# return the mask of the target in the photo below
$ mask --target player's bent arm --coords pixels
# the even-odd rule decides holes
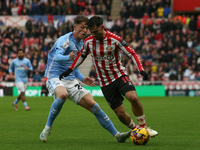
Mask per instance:
[[[134,49],[129,46],[123,39],[120,40],[122,41],[118,43],[119,46],[122,51],[130,58],[131,58],[134,63],[137,67],[139,71],[140,73],[140,71],[144,71],[143,65],[142,64],[138,56],[134,50]]]
[[[28,64],[29,71],[33,71],[33,68],[29,59]]]
[[[57,62],[62,62],[71,61],[69,59],[69,55],[64,55],[63,56],[64,52],[63,50],[58,50],[56,51],[55,60]]]
[[[59,75],[59,77],[60,81],[63,77],[64,76],[65,77],[69,76],[70,73],[74,71],[72,70],[75,70],[84,60],[84,58],[80,55],[82,54],[79,54],[69,68],[64,72]],[[81,79],[83,77],[76,77]]]
[[[14,72],[9,72],[11,80],[12,79],[14,79]]]
[[[87,56],[83,56],[82,53],[80,53],[73,62],[69,68],[73,70],[74,70],[83,63],[86,57]]]

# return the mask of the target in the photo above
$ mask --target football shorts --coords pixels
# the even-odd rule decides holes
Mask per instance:
[[[59,78],[51,78],[53,79],[48,79],[46,82],[47,89],[48,89],[51,94],[55,96],[54,92],[56,88],[56,87],[61,86],[65,87],[66,91],[67,89],[68,94],[68,98],[76,104],[78,104],[83,97],[87,94],[89,93],[86,89],[82,87],[82,86],[76,79],[72,80],[64,80],[66,79],[59,80]]]
[[[18,90],[19,91],[21,92],[19,93],[24,92],[25,92],[27,88],[27,83],[20,82],[16,82],[16,86]]]

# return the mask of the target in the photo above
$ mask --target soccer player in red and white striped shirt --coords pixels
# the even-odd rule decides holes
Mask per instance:
[[[139,58],[135,51],[120,37],[106,30],[104,27],[102,17],[94,16],[89,20],[88,27],[92,35],[85,39],[85,41],[80,54],[76,58],[67,71],[63,72],[60,76],[60,80],[64,76],[68,76],[72,71],[82,63],[89,53],[91,54],[93,63],[96,70],[96,75],[100,85],[102,91],[108,103],[113,110],[116,114],[121,122],[126,125],[131,129],[136,128],[136,124],[133,121],[128,113],[126,113],[122,102],[124,98],[123,98],[122,94],[128,99],[131,104],[133,114],[135,115],[140,127],[145,127],[149,133],[151,137],[158,135],[157,131],[153,130],[146,126],[145,116],[143,112],[143,108],[141,103],[138,98],[135,88],[128,75],[127,75],[125,67],[122,65],[120,52],[123,51],[135,64],[137,66],[140,73],[144,78],[145,80],[148,79],[148,75],[145,71]]]

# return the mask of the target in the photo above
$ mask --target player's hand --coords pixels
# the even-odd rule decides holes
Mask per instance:
[[[29,71],[30,69],[27,67],[24,68]]]
[[[15,77],[11,74],[10,73],[10,78],[14,80],[15,80]]]
[[[140,73],[143,77],[144,80],[148,80],[148,78],[149,78],[147,73],[144,71],[140,71]]]
[[[26,66],[26,63],[24,63],[24,66],[27,71],[31,70]]]
[[[68,68],[65,72],[61,73],[59,77],[60,80],[64,77],[70,76],[69,75],[73,70],[69,68]]]
[[[90,86],[95,86],[95,84],[94,79],[89,77],[85,77],[84,79],[83,77],[83,81],[82,79],[83,83],[84,83]]]
[[[75,54],[73,50],[69,55],[69,60],[73,60],[75,58]]]

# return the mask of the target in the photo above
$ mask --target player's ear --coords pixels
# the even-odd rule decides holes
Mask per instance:
[[[103,30],[105,27],[104,25],[101,26]]]

